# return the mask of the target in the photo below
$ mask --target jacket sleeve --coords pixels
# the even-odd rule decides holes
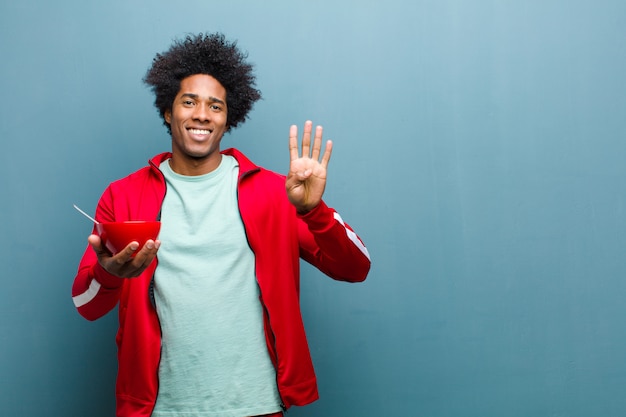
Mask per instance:
[[[314,209],[303,215],[298,215],[298,233],[300,245],[300,256],[306,261],[315,266],[321,271],[332,278],[343,281],[358,282],[365,280],[371,265],[369,252],[362,241],[348,224],[344,222],[340,215],[322,201]]]
[[[88,320],[95,320],[103,316],[115,307],[119,300],[124,280],[109,273],[102,268],[93,249],[88,245],[81,259],[72,287],[72,298],[75,306],[80,314]],[[113,221],[111,206],[111,192],[109,187],[102,196],[96,210],[96,218],[100,221]]]

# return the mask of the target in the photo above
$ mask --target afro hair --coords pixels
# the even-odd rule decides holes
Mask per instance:
[[[254,103],[261,98],[261,92],[255,88],[256,77],[253,73],[253,66],[246,61],[248,55],[238,49],[236,41],[230,42],[226,40],[224,35],[219,33],[209,34],[199,34],[195,36],[189,35],[183,39],[174,41],[170,49],[163,53],[155,56],[151,67],[147,72],[143,80],[151,88],[155,95],[155,105],[163,119],[164,124],[170,132],[170,125],[165,121],[164,116],[167,111],[172,109],[173,102],[180,89],[180,84],[183,79],[196,74],[204,74],[212,76],[222,84],[226,91],[227,103],[227,123],[228,129],[237,127],[238,124],[244,122]]]

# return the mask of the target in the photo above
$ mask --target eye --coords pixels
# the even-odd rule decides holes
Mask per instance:
[[[189,100],[185,100],[181,103],[185,106],[190,107],[194,105],[193,101]]]

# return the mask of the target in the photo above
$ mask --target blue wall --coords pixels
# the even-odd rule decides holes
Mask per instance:
[[[4,157],[0,167],[0,266],[0,414],[15,416],[112,416],[114,408],[116,314],[90,324],[78,316],[70,299],[70,286],[91,225],[71,208],[73,202],[92,213],[101,191],[111,181],[139,168],[152,154],[169,149],[168,139],[141,79],[155,54],[167,48],[173,38],[201,31],[223,31],[250,52],[264,96],[248,122],[225,138],[224,145],[238,147],[259,163],[283,173],[288,165],[287,126],[312,118],[335,143],[326,198],[364,238],[375,262],[368,281],[360,286],[335,283],[305,265],[302,304],[320,384],[321,401],[289,413],[294,416],[611,416],[626,415],[626,257],[625,156],[626,150],[626,3],[621,0],[466,1],[462,0],[240,1],[20,1],[0,3],[0,135]]]

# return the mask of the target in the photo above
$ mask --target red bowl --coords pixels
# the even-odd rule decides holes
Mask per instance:
[[[115,254],[122,250],[129,244],[134,241],[139,242],[139,248],[143,247],[148,239],[156,240],[160,230],[161,223],[158,221],[124,221],[122,222],[102,222],[95,225],[97,232],[106,248],[113,254]]]

